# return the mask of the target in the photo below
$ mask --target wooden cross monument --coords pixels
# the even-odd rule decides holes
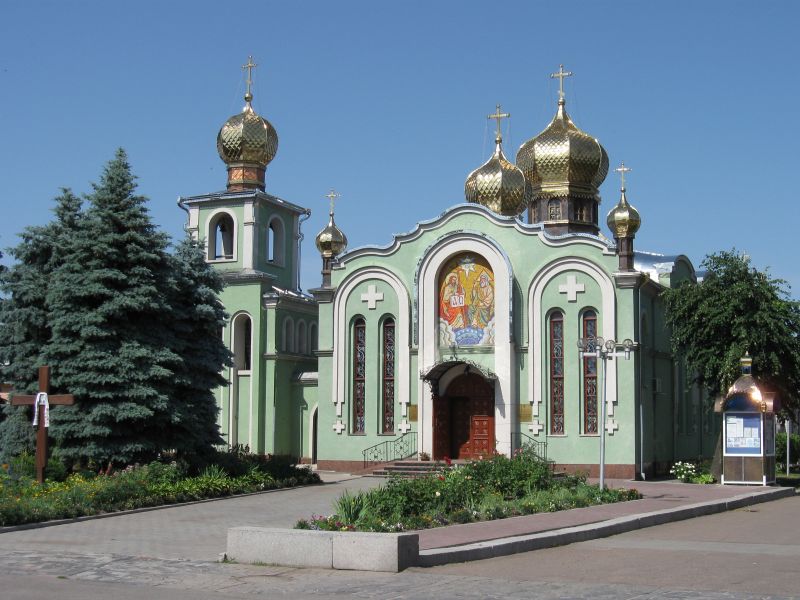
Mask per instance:
[[[41,366],[39,370],[39,393],[35,395],[12,395],[11,404],[15,406],[24,405],[32,405],[34,409],[34,424],[37,428],[37,435],[35,460],[37,481],[44,484],[48,452],[47,441],[48,443],[47,429],[49,425],[49,405],[70,405],[75,403],[73,394],[49,395],[50,381],[50,366]]]

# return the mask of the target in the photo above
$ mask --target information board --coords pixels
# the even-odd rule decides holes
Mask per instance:
[[[725,436],[726,440],[725,455],[761,455],[761,415],[757,413],[725,413]]]

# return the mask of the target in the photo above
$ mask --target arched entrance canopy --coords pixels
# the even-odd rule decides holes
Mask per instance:
[[[430,384],[434,395],[438,395],[439,391],[439,381],[451,369],[460,365],[464,366],[464,374],[474,373],[479,375],[489,382],[493,382],[497,380],[497,375],[485,367],[474,362],[462,359],[450,359],[439,362],[426,370],[422,375],[422,379]]]

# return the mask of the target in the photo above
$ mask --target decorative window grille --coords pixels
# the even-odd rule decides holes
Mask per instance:
[[[598,410],[597,383],[598,379],[597,370],[597,357],[586,357],[583,360],[583,432],[587,434],[598,434]],[[583,338],[597,339],[597,314],[590,310],[583,314]]]
[[[561,205],[560,200],[554,199],[549,201],[548,206],[549,220],[561,220]]]
[[[583,202],[578,202],[576,205],[576,220],[583,222],[587,221],[587,215],[586,204]]]
[[[395,381],[395,323],[393,319],[386,319],[383,324],[383,357],[382,380],[382,433],[394,433],[394,427]]]
[[[353,433],[361,434],[365,432],[365,406],[366,362],[366,327],[364,319],[357,319],[354,324],[353,365],[354,369],[353,382]]]
[[[554,312],[550,317],[550,434],[565,434],[564,409],[564,317],[562,312]]]

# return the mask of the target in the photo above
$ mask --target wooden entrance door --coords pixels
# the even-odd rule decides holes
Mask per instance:
[[[491,455],[494,450],[495,441],[494,430],[494,387],[481,376],[474,374],[465,374],[454,380],[448,388],[446,395],[434,401],[434,458],[439,459],[446,457],[457,459],[468,459]]]

